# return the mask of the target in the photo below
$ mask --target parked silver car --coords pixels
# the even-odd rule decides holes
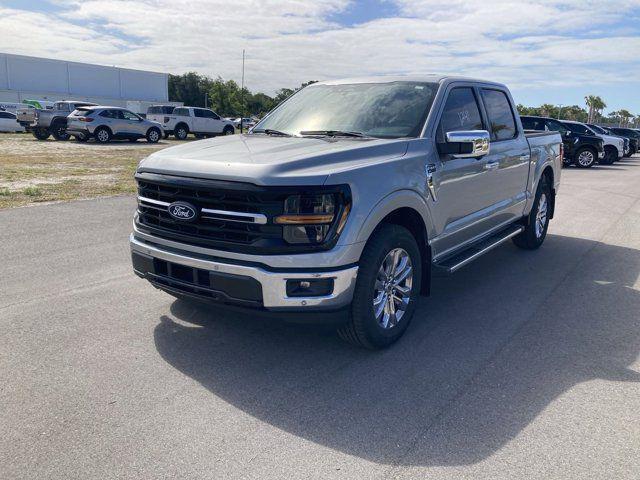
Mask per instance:
[[[163,130],[161,124],[146,119],[126,109],[118,107],[91,106],[75,109],[67,118],[67,132],[81,142],[92,138],[101,143],[106,143],[113,139],[126,139],[133,142],[140,138],[146,138],[149,143],[157,143],[163,135]]]

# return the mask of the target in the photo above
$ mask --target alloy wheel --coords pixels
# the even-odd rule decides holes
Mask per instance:
[[[402,318],[410,302],[413,279],[413,271],[411,259],[408,253],[403,248],[395,248],[388,253],[379,268],[374,287],[373,303],[374,315],[379,325],[384,329],[390,329],[396,326]]]
[[[546,194],[543,192],[539,199],[538,205],[538,209],[536,214],[535,229],[535,233],[537,238],[541,238],[544,232],[545,227],[547,222],[547,217],[548,203]]]

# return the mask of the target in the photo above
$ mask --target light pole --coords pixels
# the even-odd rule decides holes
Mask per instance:
[[[561,111],[562,113],[563,104],[559,104],[558,114],[558,118],[560,121],[561,117]]]
[[[242,55],[242,65],[241,88],[241,108],[240,129],[240,133],[243,133],[243,120],[245,112],[244,99],[244,85],[245,63],[245,51],[243,48]]]

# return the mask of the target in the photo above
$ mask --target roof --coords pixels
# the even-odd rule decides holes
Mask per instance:
[[[497,82],[470,77],[436,74],[426,74],[422,75],[383,75],[363,77],[358,77],[330,80],[317,82],[317,84],[328,85],[352,84],[361,83],[380,83],[403,82],[438,83],[458,81],[465,82],[477,82],[505,86]]]

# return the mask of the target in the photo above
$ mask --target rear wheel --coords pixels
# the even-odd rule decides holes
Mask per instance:
[[[97,142],[102,143],[108,143],[111,139],[111,132],[105,127],[99,127],[94,131],[94,136]]]
[[[575,164],[580,168],[590,168],[595,164],[597,160],[597,156],[596,151],[588,147],[584,147],[579,149],[576,153],[575,158]]]
[[[232,135],[236,132],[235,131],[233,127],[228,125],[229,126],[225,126],[223,131],[223,135]]]
[[[352,303],[350,320],[338,330],[339,335],[345,340],[358,346],[374,349],[387,347],[399,339],[408,327],[414,312],[420,290],[422,265],[420,252],[414,236],[404,227],[388,224],[384,224],[378,228],[367,243],[362,254]]]
[[[36,139],[41,140],[46,140],[49,138],[50,134],[49,130],[45,128],[37,128],[33,130],[33,135]]]
[[[546,238],[551,210],[552,194],[551,185],[548,177],[544,175],[539,182],[533,206],[527,220],[527,224],[523,232],[513,238],[514,245],[524,249],[533,250],[539,248]]]

